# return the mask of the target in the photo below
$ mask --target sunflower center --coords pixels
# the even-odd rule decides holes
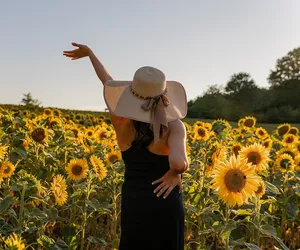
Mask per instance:
[[[5,166],[4,168],[4,172],[5,174],[9,174],[10,172],[10,167],[9,166]]]
[[[238,169],[232,169],[228,171],[225,176],[225,184],[227,188],[230,192],[239,192],[245,187],[246,183],[246,177],[244,173],[240,170]]]
[[[250,162],[255,165],[259,164],[261,161],[261,157],[259,153],[257,152],[250,152],[248,155],[248,162]]]
[[[246,119],[244,123],[244,126],[249,127],[253,127],[254,123],[254,120],[252,119]]]
[[[78,165],[74,165],[72,168],[72,173],[75,175],[81,175],[82,171],[83,167],[82,169],[82,166]]]
[[[293,143],[294,141],[294,137],[292,136],[288,136],[286,140],[286,143]]]
[[[233,150],[236,156],[237,156],[239,151],[241,150],[241,146],[237,145],[233,147]]]
[[[35,129],[32,133],[32,138],[37,142],[42,142],[45,138],[46,137],[44,129],[40,128]]]
[[[258,194],[260,194],[263,190],[263,189],[262,185],[260,185],[255,193]]]
[[[290,163],[289,159],[283,159],[280,161],[280,165],[283,169],[287,169],[289,167]]]
[[[281,136],[285,134],[289,131],[289,126],[283,126],[278,129],[278,134]]]
[[[111,155],[109,158],[109,161],[112,163],[116,162],[118,159],[119,158],[115,155]]]
[[[259,135],[263,136],[265,134],[264,131],[260,130],[259,131]]]
[[[269,141],[265,141],[263,144],[264,147],[268,148],[270,144],[270,142]]]
[[[205,135],[206,134],[204,129],[200,128],[201,129],[197,129],[199,130],[197,131],[199,136],[204,137]]]

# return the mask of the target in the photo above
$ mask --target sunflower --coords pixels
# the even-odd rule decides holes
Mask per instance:
[[[102,128],[98,130],[97,130],[95,134],[95,138],[98,143],[100,143],[107,139],[108,137],[109,139],[109,132],[106,130],[108,129]]]
[[[254,165],[256,173],[260,173],[264,170],[267,169],[268,165],[268,161],[270,160],[269,155],[269,149],[268,151],[265,147],[258,143],[254,143],[254,144],[247,146],[243,147],[240,151],[239,154],[243,160],[244,159],[247,160],[248,163],[252,163]]]
[[[2,172],[3,170],[2,176],[5,178],[9,178],[13,173],[16,167],[10,162],[6,160],[2,162],[1,166]]]
[[[194,132],[194,141],[197,140],[202,140],[204,141],[208,139],[210,135],[209,131],[205,128],[200,126],[196,126],[198,127],[195,127]]]
[[[53,111],[53,115],[59,117],[63,116],[62,115],[61,111],[57,109],[54,109]]]
[[[106,155],[106,162],[109,164],[113,164],[118,161],[121,160],[121,153],[118,151],[112,151]]]
[[[52,128],[54,128],[56,126],[61,127],[62,126],[62,122],[59,118],[55,117],[56,118],[52,118],[49,123],[49,127]]]
[[[299,154],[299,153],[297,149],[298,148],[292,147],[286,147],[282,148],[278,151],[276,152],[277,158],[281,155],[284,154],[289,154],[294,160]]]
[[[240,120],[239,118],[238,125],[240,127],[242,127],[244,125],[245,119],[246,118],[241,118]]]
[[[107,173],[107,169],[106,169],[102,160],[96,156],[94,155],[93,154],[90,158],[90,161],[97,176],[100,180],[101,180],[106,177]]]
[[[296,127],[291,127],[289,131],[289,133],[294,135],[298,135],[299,131],[300,130]]]
[[[217,145],[219,146],[216,146],[215,150],[212,155],[211,159],[212,163],[212,167],[216,164],[217,160],[221,161],[225,161],[227,157],[227,151],[225,146]]]
[[[6,154],[7,152],[8,146],[6,145],[0,145],[0,160],[2,160]]]
[[[85,131],[85,136],[90,139],[93,139],[94,137],[94,133],[95,135],[94,129],[90,128]]]
[[[284,123],[285,124],[281,124],[277,127],[276,132],[279,136],[282,136],[289,132],[290,128],[291,128],[290,124]]]
[[[48,133],[47,132],[44,128],[40,127],[36,128],[35,128],[31,134],[32,139],[36,142],[41,143],[47,141],[48,137]]]
[[[25,148],[29,147],[29,145],[31,141],[30,137],[28,136],[27,135],[25,139],[23,139],[22,147],[23,146]]]
[[[259,184],[260,176],[256,175],[254,166],[247,162],[247,159],[243,159],[232,154],[228,161],[218,161],[213,170],[212,178],[212,187],[217,191],[219,198],[230,206],[235,206],[236,204],[239,206],[243,205],[243,203],[248,203],[248,199],[254,196]]]
[[[271,150],[273,141],[269,138],[267,138],[263,140],[262,143],[262,144],[266,149]]]
[[[283,172],[289,171],[293,171],[294,169],[294,161],[291,155],[285,153],[283,154],[282,154],[278,157],[277,158],[275,162],[275,165],[279,167],[279,169]]]
[[[86,176],[88,171],[88,164],[86,160],[84,159],[72,159],[66,167],[66,170],[70,179],[75,180],[80,180]]]
[[[268,136],[268,133],[264,128],[260,127],[255,129],[255,134],[260,138],[264,138]]]
[[[258,198],[261,198],[265,192],[266,188],[265,190],[265,185],[263,180],[261,178],[259,181],[258,188],[255,192],[255,196]]]
[[[18,236],[14,231],[13,233],[9,235],[5,241],[4,241],[6,246],[10,248],[7,249],[23,250],[25,249],[25,245],[21,236]]]
[[[46,116],[51,117],[53,114],[51,109],[47,108],[45,108],[43,112]]]
[[[295,143],[299,142],[298,141],[297,135],[296,137],[294,134],[285,134],[283,137],[282,144],[287,147],[292,147],[294,144]]]
[[[67,202],[68,195],[66,190],[67,188],[66,182],[65,178],[61,175],[59,174],[53,178],[53,183],[52,181],[51,188],[52,192],[54,195],[56,203],[61,206]]]
[[[238,156],[239,152],[240,151],[242,147],[241,144],[237,143],[236,143],[232,145],[231,148],[232,152],[234,153],[236,157]]]
[[[256,118],[252,116],[247,116],[243,119],[245,119],[243,124],[244,126],[245,127],[250,128],[255,127],[256,122]]]

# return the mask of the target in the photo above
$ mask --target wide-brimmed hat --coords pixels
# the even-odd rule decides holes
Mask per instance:
[[[121,117],[126,117],[134,120],[151,123],[154,134],[154,143],[158,142],[161,126],[164,136],[168,129],[168,122],[186,117],[187,111],[187,98],[185,90],[181,83],[174,81],[167,81],[164,73],[158,69],[149,66],[145,66],[138,69],[135,73],[132,81],[126,81],[110,80],[104,83],[104,98],[110,112]]]

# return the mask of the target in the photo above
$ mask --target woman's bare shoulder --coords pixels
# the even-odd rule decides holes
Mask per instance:
[[[168,126],[169,125],[170,132],[175,132],[173,133],[181,132],[181,133],[186,131],[186,128],[183,122],[179,119],[169,122]]]

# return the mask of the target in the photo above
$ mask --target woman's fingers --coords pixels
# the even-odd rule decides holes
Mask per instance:
[[[163,180],[163,176],[162,178],[158,179],[153,182],[152,181],[152,185],[153,185]]]
[[[169,188],[166,192],[163,197],[164,199],[167,198],[170,193],[173,189],[173,187],[169,187]]]
[[[159,186],[155,188],[154,193],[158,192],[164,185],[166,185],[163,181]]]
[[[166,185],[158,192],[157,197],[158,197],[168,189],[169,187],[170,186]]]

